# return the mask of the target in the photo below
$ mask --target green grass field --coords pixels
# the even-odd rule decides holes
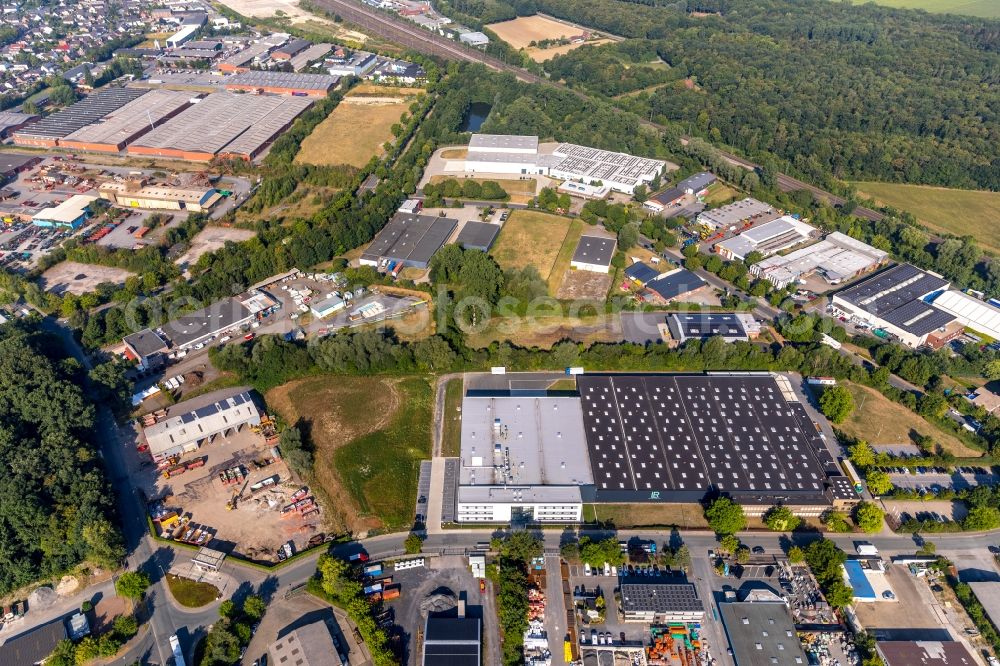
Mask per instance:
[[[990,18],[1000,18],[1000,3],[995,0],[875,0],[875,4],[896,8],[917,9],[935,13],[949,13]],[[864,4],[872,0],[853,0],[855,4]]]
[[[461,436],[461,409],[464,392],[464,382],[461,378],[451,379],[446,388],[443,419],[442,455],[446,457],[456,457],[460,456]]]
[[[218,589],[210,584],[168,574],[167,579],[168,588],[178,603],[189,608],[197,608],[208,604],[215,600],[219,593]]]
[[[855,182],[854,184],[861,193],[887,205],[912,213],[922,223],[930,228],[958,235],[971,235],[989,249],[1000,252],[1000,226],[996,222],[1000,217],[1000,192],[952,189],[929,186],[874,182]]]
[[[433,395],[432,384],[421,376],[401,379],[395,388],[401,396],[398,409],[385,427],[362,436],[337,449],[333,457],[334,465],[347,490],[362,511],[377,516],[388,530],[410,527],[413,520],[420,460],[430,459]],[[351,381],[344,378],[337,381]]]
[[[491,253],[501,267],[505,269],[520,269],[530,265],[536,267],[542,279],[548,280],[571,225],[571,219],[538,211],[518,210],[512,213],[509,219],[503,226]]]

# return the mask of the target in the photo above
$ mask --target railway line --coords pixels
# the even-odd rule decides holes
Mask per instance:
[[[497,71],[510,72],[523,82],[549,85],[571,93],[583,99],[591,99],[588,94],[538,75],[489,55],[477,49],[466,46],[421,28],[410,22],[386,14],[375,9],[351,0],[313,0],[316,5],[386,39],[429,55],[483,64]],[[785,192],[805,190],[835,206],[842,206],[845,202],[844,198],[780,172],[777,176],[778,187]],[[728,161],[743,168],[756,169],[758,165],[729,152],[719,150],[720,154]],[[873,221],[880,221],[884,216],[876,211],[860,206],[853,211],[854,215]],[[642,119],[640,124],[657,130],[666,129],[661,125]]]

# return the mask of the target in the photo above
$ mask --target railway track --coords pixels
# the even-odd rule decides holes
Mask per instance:
[[[590,100],[589,95],[496,58],[474,48],[465,46],[419,27],[415,24],[386,14],[375,9],[351,0],[312,0],[316,5],[384,38],[429,55],[483,64],[497,71],[511,72],[523,82],[549,85],[571,93],[583,99]],[[778,187],[785,192],[805,190],[835,206],[845,204],[844,198],[779,172],[777,176]],[[758,165],[734,154],[719,150],[720,154],[729,162],[749,170],[756,169]],[[879,212],[859,206],[853,211],[854,215],[873,221],[881,220],[884,216]],[[644,119],[639,123],[656,130],[665,130],[663,126]],[[688,137],[682,137],[685,143]]]

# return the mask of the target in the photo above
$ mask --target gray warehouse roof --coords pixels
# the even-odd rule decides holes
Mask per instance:
[[[973,666],[979,663],[969,652],[962,643],[951,641],[879,641],[875,644],[877,651],[887,666]]]
[[[719,606],[728,639],[737,663],[741,666],[806,666],[809,662],[801,646],[790,614],[785,604],[777,601],[723,603]]]
[[[538,136],[514,135],[474,134],[470,137],[469,151],[486,149],[523,150],[537,150],[538,144]]]
[[[616,239],[604,236],[582,235],[572,259],[573,262],[592,264],[604,266],[609,266],[616,248]]]
[[[275,71],[262,71],[253,70],[229,76],[223,80],[227,86],[274,87],[304,90],[327,91],[338,83],[339,77],[323,74],[295,73]]]
[[[143,330],[129,335],[124,338],[124,342],[130,346],[134,351],[142,357],[147,357],[157,353],[164,352],[167,348],[167,344],[157,333],[149,329]]]
[[[673,313],[667,316],[667,323],[673,337],[681,342],[690,339],[702,339],[714,336],[721,336],[729,340],[748,340],[748,335],[742,321],[736,313],[697,312],[688,313]]]
[[[67,140],[91,143],[117,144],[133,138],[137,134],[145,131],[189,105],[193,95],[187,92],[164,90],[151,90],[144,95],[127,103],[120,108],[110,113],[98,122],[92,123],[63,137]]]
[[[502,467],[509,460],[509,482],[518,485],[559,485],[572,486],[590,484],[593,479],[587,454],[580,399],[573,397],[538,397],[534,396],[500,397],[465,396],[462,405],[461,444],[461,485],[490,485],[504,483]]]
[[[698,289],[708,284],[700,277],[688,269],[677,269],[648,282],[645,286],[656,293],[665,300],[669,300]]]
[[[469,221],[463,227],[456,241],[457,244],[467,249],[476,249],[484,251],[488,251],[497,237],[501,228],[500,225],[488,223]]]
[[[320,620],[298,628],[277,640],[269,646],[269,652],[272,658],[271,662],[276,665],[287,666],[325,666],[334,663],[335,659],[331,656],[337,652],[331,633],[324,621]]]
[[[664,583],[663,579],[644,577],[628,577],[621,580],[622,611],[627,612],[650,612],[663,613],[704,611],[704,606],[699,598],[694,584],[680,581]]]
[[[21,665],[27,665],[39,663],[50,655],[61,640],[67,637],[65,623],[61,617],[44,625],[35,627],[13,638],[9,638],[0,648],[0,664]]]
[[[214,303],[207,308],[194,312],[182,315],[162,326],[161,330],[174,347],[183,347],[200,341],[204,338],[226,330],[253,317],[250,311],[237,299],[232,298]]]
[[[955,316],[920,300],[914,300],[884,315],[883,320],[907,332],[917,336],[922,336],[944,327],[951,322],[957,320]]]
[[[61,138],[99,120],[145,94],[147,90],[136,88],[107,88],[90,95],[63,110],[46,117],[15,133],[20,136],[54,138]]]
[[[426,267],[434,253],[442,246],[457,226],[457,220],[441,217],[396,213],[376,236],[363,255],[364,259],[373,260],[385,258],[420,267]]]

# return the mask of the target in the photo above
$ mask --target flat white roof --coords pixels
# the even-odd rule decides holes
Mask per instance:
[[[54,207],[41,210],[33,216],[33,220],[59,222],[68,224],[71,223],[82,215],[90,204],[97,200],[98,197],[78,194],[72,196],[68,199]]]
[[[773,256],[758,262],[757,268],[765,278],[772,277],[781,282],[796,280],[801,276],[819,270],[830,281],[846,279],[868,268],[876,266],[887,258],[887,253],[843,234],[834,231],[824,240],[782,256]]]
[[[469,148],[470,152],[479,149],[484,149],[495,150],[499,149],[520,151],[529,150],[537,151],[538,145],[538,136],[516,135],[474,134],[470,138]]]
[[[549,504],[555,503],[576,504],[582,503],[582,496],[579,486],[460,486],[458,492],[458,503],[463,504]]]
[[[504,485],[531,486],[537,485],[572,486],[593,483],[586,443],[581,402],[577,397],[504,396],[494,397],[466,396],[463,401],[462,414],[461,459],[460,485]]]
[[[957,290],[949,290],[938,296],[933,302],[934,306],[957,317],[964,324],[971,328],[996,338],[1000,339],[1000,308],[997,307]]]

